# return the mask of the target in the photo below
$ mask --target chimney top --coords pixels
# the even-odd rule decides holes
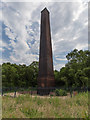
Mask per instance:
[[[49,12],[46,7],[41,11],[41,13],[45,11],[47,11],[49,14]]]

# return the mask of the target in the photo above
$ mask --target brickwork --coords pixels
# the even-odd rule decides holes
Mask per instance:
[[[39,68],[38,81],[38,92],[40,95],[40,91],[42,94],[43,94],[45,94],[45,88],[46,88],[54,87],[55,85],[54,75],[53,66],[52,51],[51,37],[50,28],[49,13],[49,12],[45,7],[45,9],[41,11],[41,24],[40,39],[40,46],[39,61]],[[42,93],[42,89],[41,92],[40,89],[39,88],[43,88],[44,93],[43,93]],[[50,94],[49,93],[49,90],[47,93],[47,88],[46,90],[46,94]]]

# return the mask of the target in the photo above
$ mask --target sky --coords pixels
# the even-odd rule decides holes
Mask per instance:
[[[62,67],[68,62],[66,58],[66,55],[70,52],[76,48],[76,49],[81,50],[87,50],[88,48],[88,1],[82,0],[79,1],[81,2],[55,2],[52,0],[49,1],[51,2],[30,2],[26,0],[28,2],[20,2],[22,1],[17,2],[17,0],[14,0],[14,2],[10,2],[10,0],[6,0],[8,1],[6,3],[5,0],[2,0],[2,4],[0,4],[0,25],[3,27],[0,27],[0,64],[5,62],[9,62],[19,64],[24,64],[29,65],[34,61],[38,61],[39,59],[39,55],[40,35],[40,28],[41,12],[46,6],[50,13],[50,17],[51,37],[52,45],[53,57],[53,61],[54,69],[58,70]]]

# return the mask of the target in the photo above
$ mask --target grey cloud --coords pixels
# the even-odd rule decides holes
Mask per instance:
[[[55,35],[60,29],[62,30],[64,27],[68,27],[69,26],[71,21],[72,21],[73,15],[73,10],[71,6],[72,6],[72,3],[53,3],[52,7],[51,5],[50,8],[52,10],[51,15],[51,20],[52,30]]]
[[[6,5],[10,7],[10,8],[4,10],[4,14],[7,16],[4,18],[8,19],[5,21],[5,25],[7,21],[9,26],[16,29],[17,34],[20,34],[20,32],[21,32],[21,35],[26,34],[27,34],[28,31],[28,37],[24,37],[27,39],[23,42],[21,41],[22,43],[23,48],[27,49],[28,48],[26,44],[25,44],[26,46],[23,45],[26,42],[32,41],[32,39],[34,39],[35,43],[33,45],[32,44],[30,49],[26,50],[26,53],[23,53],[23,56],[19,56],[21,57],[18,63],[21,62],[26,62],[26,64],[30,63],[33,60],[37,58],[37,52],[38,54],[39,49],[40,31],[40,14],[41,10],[45,7],[50,11],[50,17],[51,27],[53,46],[54,46],[53,48],[54,54],[53,52],[54,57],[54,59],[57,55],[60,59],[60,55],[62,58],[65,58],[66,53],[67,53],[74,49],[76,46],[81,44],[82,46],[87,43],[87,26],[84,25],[85,22],[87,22],[87,6],[85,10],[83,7],[83,9],[76,20],[74,21],[73,22],[74,16],[75,18],[74,11],[77,15],[80,10],[79,7],[80,7],[80,3],[68,3],[52,2],[50,3],[40,3],[37,5],[36,5],[32,3],[11,3]],[[25,29],[25,31],[21,30],[16,27],[19,23],[21,27],[22,25],[23,24],[29,26],[28,29],[29,30]],[[32,53],[36,54],[36,57],[30,58],[34,55],[29,55],[30,52],[30,54]],[[17,59],[17,54],[18,56],[17,52],[13,59],[11,56],[12,60],[16,57]],[[53,64],[57,65],[55,60]],[[37,22],[38,24],[36,25],[33,23]],[[22,40],[20,37],[20,35],[18,40]],[[29,25],[29,20],[30,22],[31,25]],[[32,38],[31,32],[33,35],[33,37]],[[31,59],[30,61],[29,63],[29,59]],[[7,14],[12,13],[9,15]],[[76,38],[76,39],[73,38],[77,37]],[[28,60],[25,59],[28,58]],[[59,66],[55,67],[58,68],[58,67]],[[24,27],[23,25],[23,27],[22,30]],[[35,29],[36,26],[36,31]],[[13,57],[13,52],[12,55]],[[13,18],[13,22],[12,20]],[[20,20],[20,24],[19,22]],[[18,49],[20,49],[19,47]],[[83,49],[82,47],[81,49]]]

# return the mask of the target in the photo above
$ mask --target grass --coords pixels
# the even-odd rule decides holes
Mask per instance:
[[[3,96],[2,101],[2,117],[5,118],[86,118],[88,120],[88,92],[82,92],[84,93],[79,93],[78,95],[71,97],[73,98],[67,97],[64,99],[60,97],[52,97],[48,98],[36,97],[38,96],[33,97],[28,94],[22,95],[15,98],[13,98],[9,96]]]

